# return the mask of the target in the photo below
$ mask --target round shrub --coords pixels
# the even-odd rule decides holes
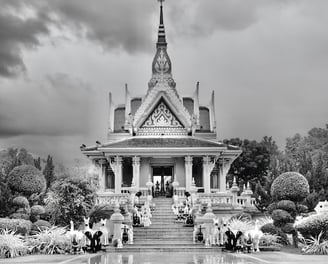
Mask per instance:
[[[287,245],[289,244],[287,236],[281,229],[275,226],[271,223],[267,223],[269,224],[266,224],[261,227],[261,231],[264,233],[270,233],[268,234],[278,235],[280,239],[281,244]]]
[[[17,235],[18,234],[25,235],[30,233],[32,225],[31,221],[22,219],[14,219],[4,218],[0,218],[0,229],[3,229],[16,230]]]
[[[289,200],[282,200],[277,203],[277,209],[281,209],[286,211],[289,212],[294,212],[296,211],[296,207],[295,203]]]
[[[281,226],[287,223],[291,223],[295,220],[294,219],[287,211],[279,209],[277,209],[272,212],[271,216],[274,221],[274,224],[277,226]]]
[[[301,204],[297,204],[296,207],[297,212],[301,214],[308,212],[308,207],[305,205]]]
[[[277,210],[277,203],[274,202],[270,204],[267,208],[267,212],[270,214],[272,214],[272,213],[276,208]]]
[[[24,208],[29,207],[29,203],[26,197],[22,196],[18,196],[14,198],[12,202],[13,205],[18,207],[19,208]]]
[[[293,225],[292,223],[289,223],[285,224],[285,225],[281,227],[281,229],[284,233],[291,234],[295,233],[296,231],[296,230]]]
[[[45,214],[45,208],[43,206],[39,205],[35,205],[31,207],[31,214],[34,215],[41,215]]]
[[[321,233],[319,232],[323,232],[323,238],[324,238],[328,239],[328,214],[314,214],[316,215],[311,215],[307,217],[300,220],[295,226],[296,228],[305,238],[309,238],[311,236],[316,237]]]
[[[41,230],[47,229],[51,227],[51,225],[48,221],[42,220],[36,220],[38,221],[34,222],[32,226],[31,233],[36,233],[40,231]]]
[[[13,219],[21,219],[30,220],[30,216],[28,214],[19,212],[17,212],[12,214],[9,216],[9,217]]]
[[[34,193],[40,193],[45,190],[46,186],[46,180],[40,170],[31,165],[23,165],[15,167],[8,176],[8,183],[11,190],[28,195],[28,196]]]
[[[286,172],[277,177],[273,182],[271,188],[271,194],[274,200],[278,201],[281,200],[290,200],[295,202],[299,202],[305,199],[309,193],[309,185],[307,180],[304,176],[297,172]]]

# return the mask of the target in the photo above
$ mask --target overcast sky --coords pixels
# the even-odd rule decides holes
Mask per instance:
[[[58,162],[70,162],[76,158],[83,159],[79,149],[80,144],[92,145],[97,140],[105,143],[108,115],[108,92],[112,91],[115,104],[124,103],[124,84],[128,83],[131,94],[145,95],[151,74],[151,64],[155,51],[155,45],[159,20],[159,4],[154,0],[21,0],[1,0],[0,17],[0,149],[12,146],[23,147],[34,153],[44,156],[51,153]],[[304,134],[313,127],[325,127],[328,115],[328,0],[290,0],[167,0],[164,4],[164,17],[168,46],[176,87],[181,96],[193,94],[197,80],[200,82],[201,103],[207,104],[212,90],[216,92],[216,114],[219,139],[236,137],[260,140],[265,135],[272,136],[282,148],[286,139],[298,132]]]

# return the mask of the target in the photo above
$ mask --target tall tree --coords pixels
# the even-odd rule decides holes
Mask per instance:
[[[41,171],[42,170],[41,163],[41,158],[39,157],[36,159],[34,159],[34,166]]]
[[[51,156],[49,155],[48,155],[46,163],[43,171],[43,175],[45,176],[47,184],[47,188],[49,188],[49,187],[54,180],[55,179],[54,170],[53,160]]]

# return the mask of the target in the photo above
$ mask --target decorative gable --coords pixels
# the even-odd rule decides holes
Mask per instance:
[[[169,108],[162,98],[157,105],[148,117],[140,127],[137,132],[137,135],[187,135],[187,131],[182,124]]]

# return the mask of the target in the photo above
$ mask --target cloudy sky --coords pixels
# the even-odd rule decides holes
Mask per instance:
[[[30,151],[45,156],[50,153],[59,162],[71,162],[76,158],[83,159],[78,147],[83,143],[90,146],[97,140],[105,143],[108,114],[108,92],[112,91],[116,104],[124,102],[124,84],[128,83],[130,91],[137,95],[143,95],[147,89],[147,84],[151,76],[151,63],[154,55],[159,16],[159,4],[154,0],[20,0],[1,0],[0,19],[0,149],[12,146],[25,147]],[[313,127],[325,127],[328,115],[328,1],[290,0],[167,0],[164,4],[164,16],[168,45],[168,51],[172,61],[173,73],[180,95],[192,95],[196,82],[200,81],[201,103],[207,104],[212,89],[216,91],[216,103],[218,139],[236,137],[260,140],[265,135],[272,136],[282,148],[286,139],[298,132],[304,134]]]

